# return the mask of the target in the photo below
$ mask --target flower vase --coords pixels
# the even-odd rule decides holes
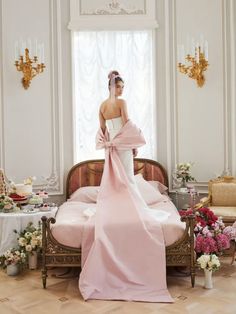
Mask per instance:
[[[204,284],[204,288],[207,289],[211,289],[213,288],[212,277],[212,270],[204,269],[205,277]]]
[[[37,269],[37,252],[35,251],[33,251],[29,253],[28,258],[28,263],[29,269],[34,270],[32,269]]]
[[[11,265],[7,265],[7,275],[10,276],[15,276],[19,274],[20,270],[19,264],[9,264]]]
[[[181,187],[184,188],[188,187],[187,186],[186,183],[186,179],[184,178],[182,178],[182,183]]]

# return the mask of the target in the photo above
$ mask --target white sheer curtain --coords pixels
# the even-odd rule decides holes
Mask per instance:
[[[143,131],[147,144],[143,147],[139,149],[138,157],[155,158],[155,148],[156,137],[155,126],[154,93],[153,88],[154,84],[153,45],[153,35],[151,30],[145,31],[103,31],[95,32],[87,31],[75,32],[73,36],[74,83],[75,111],[75,163],[84,160],[104,157],[104,152],[95,150],[95,136],[99,126],[98,113],[101,102],[109,96],[107,76],[110,70],[118,70],[125,82],[124,92],[122,97],[127,101],[129,116]]]

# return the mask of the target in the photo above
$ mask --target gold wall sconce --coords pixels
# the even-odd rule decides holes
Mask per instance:
[[[202,87],[204,85],[205,81],[205,77],[203,72],[206,71],[209,65],[208,60],[208,42],[205,40],[204,42],[202,35],[201,37],[200,44],[197,42],[195,45],[194,39],[192,39],[191,52],[189,50],[191,49],[187,48],[186,56],[185,53],[185,49],[183,45],[179,46],[178,49],[178,68],[181,73],[187,74],[190,78],[195,79],[198,87]]]
[[[15,44],[15,64],[17,71],[21,71],[23,74],[22,83],[24,88],[27,89],[30,85],[32,79],[38,74],[43,72],[45,67],[46,67],[44,63],[44,45],[42,44],[37,45],[37,40],[35,40],[34,51],[34,55],[31,59],[30,56],[31,44],[31,40],[28,39],[28,49],[26,46],[26,42],[21,42],[21,45],[17,41]]]

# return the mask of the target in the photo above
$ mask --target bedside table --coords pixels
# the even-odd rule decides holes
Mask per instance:
[[[178,210],[186,210],[193,207],[196,204],[199,197],[197,191],[192,191],[191,194],[189,190],[184,188],[179,188],[181,189],[176,189],[174,194],[175,200],[175,204]]]

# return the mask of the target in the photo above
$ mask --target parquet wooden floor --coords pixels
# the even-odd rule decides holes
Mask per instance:
[[[168,287],[171,294],[175,301],[174,304],[151,303],[118,301],[103,301],[97,300],[83,301],[78,290],[78,277],[64,279],[52,277],[56,270],[50,271],[46,290],[42,288],[41,277],[40,271],[27,271],[16,277],[8,277],[4,271],[0,271],[0,314],[7,314],[96,314],[143,314],[166,313],[217,314],[236,313],[236,262],[230,266],[230,258],[221,258],[222,264],[221,269],[213,274],[213,280],[214,288],[209,290],[203,288],[203,271],[199,270],[197,272],[195,288],[191,288],[189,277],[175,271],[169,271],[168,277]]]

